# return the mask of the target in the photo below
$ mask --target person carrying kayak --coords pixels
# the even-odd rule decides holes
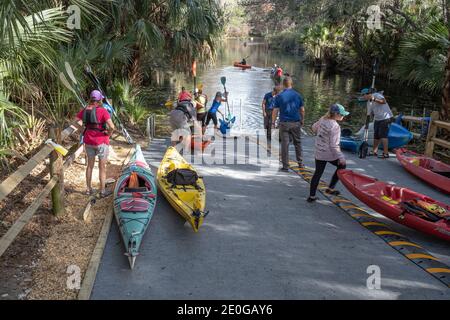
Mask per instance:
[[[208,100],[207,94],[203,94],[203,92],[202,87],[200,87],[197,92],[195,98],[196,105],[197,121],[201,122],[202,130],[202,134],[204,134],[206,129],[205,125],[206,121],[207,112],[206,111],[206,107]]]
[[[187,88],[183,87],[182,88],[182,89],[178,96],[178,102],[189,101],[193,100],[192,99],[192,96],[190,92],[185,89]]]
[[[103,106],[102,102],[104,98],[101,92],[97,90],[91,91],[89,104],[77,114],[77,119],[82,121],[84,129],[83,134],[83,142],[85,146],[85,150],[87,157],[86,180],[87,189],[86,194],[89,195],[93,195],[94,191],[92,187],[92,174],[95,163],[96,157],[98,157],[99,161],[100,196],[104,197],[109,195],[111,192],[106,192],[106,165],[109,153],[110,137],[115,129],[115,127],[108,111]]]
[[[227,102],[228,92],[225,92],[224,97],[223,96],[221,92],[217,92],[215,96],[215,98],[209,110],[208,110],[206,122],[205,127],[206,129],[209,125],[211,120],[213,121],[215,131],[218,130],[218,125],[217,112],[224,116],[222,112],[219,109],[221,105],[222,102]]]
[[[329,185],[325,192],[332,195],[340,195],[339,191],[334,189],[339,179],[337,173],[338,169],[346,169],[346,161],[343,153],[341,152],[340,145],[341,130],[338,122],[343,120],[343,118],[349,114],[342,105],[336,103],[330,106],[328,113],[324,116],[312,126],[312,130],[317,136],[315,142],[315,171],[310,184],[310,194],[307,200],[309,202],[313,202],[317,200],[316,194],[317,188],[326,166],[328,162],[337,167]]]
[[[278,114],[280,115],[279,131],[281,142],[281,151],[282,167],[279,171],[288,172],[289,164],[289,146],[290,140],[292,140],[295,148],[297,162],[299,167],[303,167],[301,139],[301,127],[304,125],[305,109],[302,97],[298,92],[293,89],[293,79],[287,76],[283,81],[284,91],[277,95],[274,100],[272,116],[272,128],[275,128],[275,124]]]
[[[395,121],[393,114],[383,94],[376,92],[373,93],[373,89],[369,89],[365,88],[360,92],[364,95],[364,99],[367,100],[367,112],[366,127],[367,129],[370,121],[370,118],[373,114],[374,122],[374,138],[373,151],[369,153],[369,155],[376,156],[383,159],[389,158],[388,145],[388,136],[391,123]],[[381,140],[383,147],[383,152],[379,157],[378,154],[378,148]]]
[[[170,112],[169,117],[169,122],[171,126],[172,130],[171,140],[172,146],[176,146],[179,143],[184,143],[184,147],[190,149],[191,139],[191,126],[194,126],[200,132],[201,129],[197,118],[196,110],[192,102],[184,100],[178,103],[176,107]]]
[[[274,87],[272,91],[265,94],[262,104],[262,112],[264,120],[264,128],[266,129],[267,139],[269,142],[271,139],[272,119],[272,115],[274,100],[278,93],[279,93],[279,89],[278,87]]]

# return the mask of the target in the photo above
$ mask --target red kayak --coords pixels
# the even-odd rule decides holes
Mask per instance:
[[[249,69],[253,66],[246,64],[242,64],[239,62],[234,62],[233,66],[236,67],[244,69]]]
[[[389,218],[401,224],[419,231],[450,241],[450,206],[435,200],[422,194],[412,191],[412,190],[383,182],[371,177],[354,172],[350,170],[339,170],[338,175],[341,181],[345,186],[353,195],[372,209]]]
[[[204,151],[211,142],[210,140],[202,141],[201,138],[199,138],[193,137],[191,140],[191,149],[194,150],[199,150]]]
[[[450,166],[444,163],[428,157],[416,153],[403,148],[396,151],[396,156],[398,160],[407,171],[447,194],[450,194]]]

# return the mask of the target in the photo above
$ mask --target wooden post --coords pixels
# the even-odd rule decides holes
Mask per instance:
[[[54,150],[50,155],[50,173],[51,177],[58,176],[58,181],[54,188],[52,189],[51,193],[53,214],[57,216],[64,214],[64,176],[63,161],[62,157],[59,153]],[[61,143],[61,133],[60,129],[55,127],[51,127],[49,133],[49,138],[57,143]]]
[[[434,145],[433,138],[435,138],[437,131],[437,126],[434,122],[439,119],[439,112],[435,111],[434,110],[431,114],[430,119],[428,135],[427,134],[426,142],[425,155],[429,157],[433,156],[434,149]]]

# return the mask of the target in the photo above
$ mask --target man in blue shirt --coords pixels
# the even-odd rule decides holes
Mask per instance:
[[[301,143],[301,128],[304,124],[305,109],[301,95],[292,88],[293,82],[291,77],[285,77],[283,81],[284,91],[277,96],[274,101],[274,110],[272,116],[272,128],[275,128],[275,122],[279,113],[279,125],[281,144],[281,151],[282,167],[280,171],[287,172],[289,167],[289,146],[290,140],[292,140],[295,148],[297,162],[299,167],[303,167]]]
[[[264,119],[264,127],[267,131],[267,140],[270,141],[271,139],[272,117],[273,108],[274,100],[279,91],[277,87],[274,87],[272,91],[265,94],[262,104],[262,111]]]

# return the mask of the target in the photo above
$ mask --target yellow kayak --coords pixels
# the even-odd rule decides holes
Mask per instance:
[[[206,194],[204,183],[202,178],[198,176],[193,166],[184,159],[174,147],[169,147],[166,152],[157,172],[157,183],[160,190],[172,206],[185,220],[191,224],[196,233],[202,224],[208,212],[205,212]]]

